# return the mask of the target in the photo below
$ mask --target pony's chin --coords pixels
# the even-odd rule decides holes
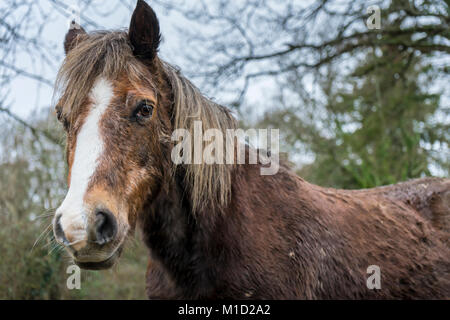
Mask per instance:
[[[121,251],[121,248],[120,248],[114,252],[108,259],[101,261],[91,262],[87,262],[83,261],[83,262],[75,260],[74,261],[76,265],[83,269],[90,270],[102,270],[111,268],[115,263],[120,255]]]

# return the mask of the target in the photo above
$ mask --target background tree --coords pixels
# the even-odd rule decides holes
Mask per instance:
[[[173,10],[179,11],[194,23],[188,40],[191,66],[190,74],[215,95],[218,91],[227,92],[226,99],[250,126],[272,126],[280,128],[283,146],[304,177],[321,185],[349,188],[371,187],[432,174],[448,176],[449,163],[448,132],[450,122],[448,110],[449,93],[444,89],[448,86],[449,38],[449,2],[441,0],[427,1],[398,0],[386,1],[286,1],[282,2],[250,0],[237,3],[217,1],[212,4],[201,1],[192,6],[167,5]],[[381,12],[380,30],[371,30],[367,28],[368,7],[377,5]],[[255,107],[254,95],[255,87],[266,93],[266,101],[258,99],[258,109],[265,112],[251,112]],[[210,32],[202,32],[194,27],[199,20],[204,25],[217,25]],[[249,113],[255,115],[248,122]]]

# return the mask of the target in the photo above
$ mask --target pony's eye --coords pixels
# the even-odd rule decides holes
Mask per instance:
[[[143,101],[139,103],[136,109],[135,114],[138,119],[148,118],[151,117],[151,116],[153,112],[153,105],[150,103],[146,101]]]

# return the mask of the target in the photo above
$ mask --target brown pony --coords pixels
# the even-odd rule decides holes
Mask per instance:
[[[283,165],[275,175],[260,175],[261,163],[253,164],[175,164],[170,156],[175,144],[171,133],[181,128],[193,133],[195,121],[201,121],[204,130],[214,128],[222,132],[236,127],[235,121],[229,111],[208,99],[173,67],[159,58],[157,54],[160,38],[159,25],[155,13],[144,1],[138,1],[128,31],[86,33],[77,26],[68,31],[65,41],[66,57],[57,77],[58,102],[56,111],[67,132],[68,194],[54,216],[54,233],[57,241],[64,245],[80,267],[90,269],[110,268],[117,260],[127,237],[137,227],[142,230],[150,258],[146,281],[148,298],[285,299],[450,298],[450,256],[449,243],[450,179],[428,178],[373,189],[352,191],[323,188],[306,182]],[[248,154],[255,149],[245,147]]]

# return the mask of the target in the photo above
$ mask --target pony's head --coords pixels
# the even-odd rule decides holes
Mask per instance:
[[[234,127],[234,121],[228,111],[202,96],[198,90],[174,68],[160,59],[157,54],[160,41],[159,23],[153,10],[143,1],[138,1],[127,32],[123,31],[86,33],[83,29],[76,25],[67,32],[64,44],[66,57],[58,75],[56,85],[58,96],[56,112],[67,133],[68,193],[56,212],[53,225],[56,239],[67,248],[79,266],[92,269],[108,268],[113,265],[120,253],[127,235],[134,229],[138,217],[160,192],[165,192],[166,185],[174,178],[177,166],[172,163],[170,154],[173,147],[171,136],[174,129],[183,128],[192,131],[194,120],[201,120],[204,128],[217,128],[223,130]],[[189,185],[191,204],[193,210],[212,204],[225,203],[229,197],[230,175],[226,166],[198,165],[184,168],[184,182]]]

